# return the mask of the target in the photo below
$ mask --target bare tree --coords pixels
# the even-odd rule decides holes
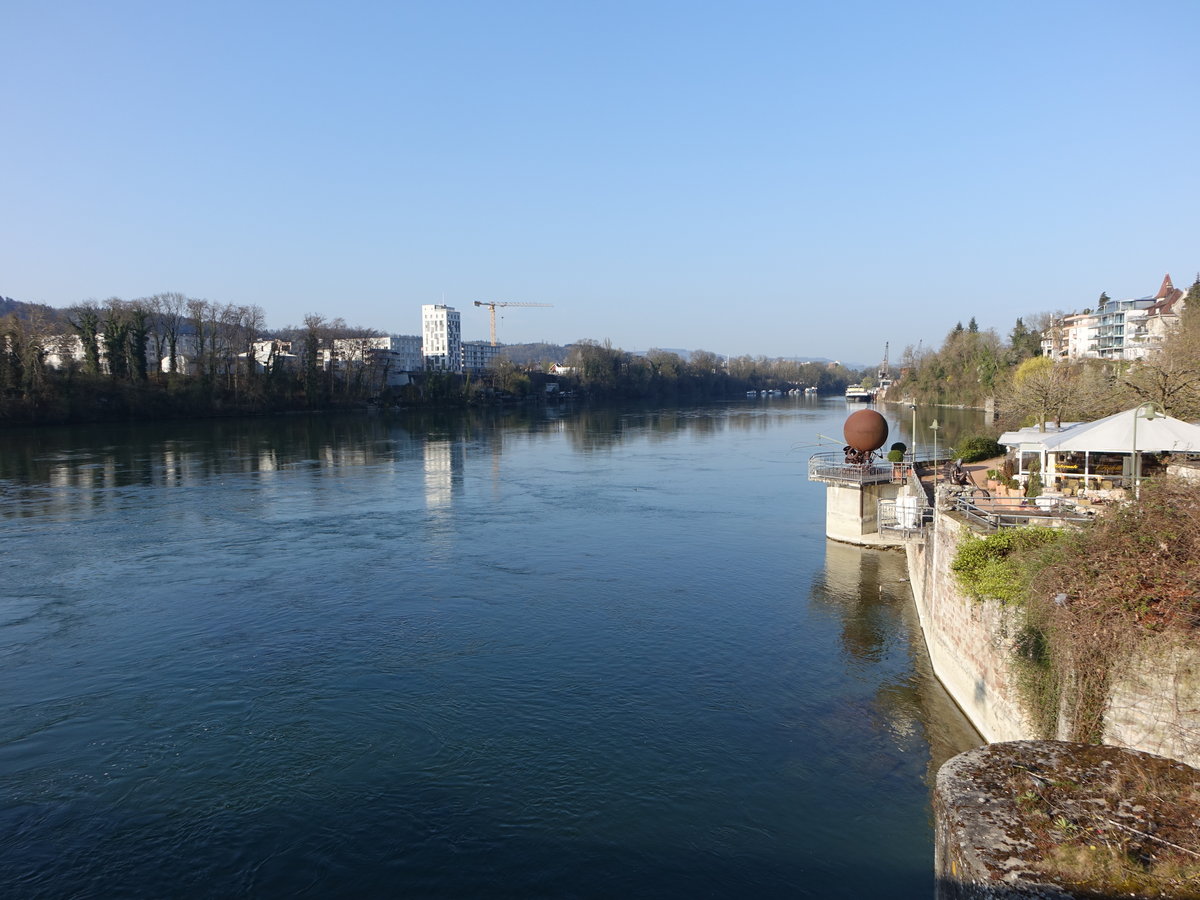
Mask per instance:
[[[1200,321],[1191,321],[1185,313],[1184,321],[1167,338],[1159,352],[1134,364],[1124,381],[1139,398],[1158,402],[1171,415],[1188,419],[1200,416]]]
[[[175,375],[179,370],[180,342],[189,301],[182,293],[170,292],[155,295],[151,298],[156,334],[161,337],[156,346],[157,370],[161,371],[161,363],[164,358],[168,360],[168,374]]]
[[[195,345],[194,352],[195,372],[197,376],[203,377],[211,373],[209,347],[212,339],[209,334],[214,330],[210,325],[211,313],[210,309],[211,305],[207,300],[192,298],[187,298],[186,303],[187,322],[193,329]]]
[[[41,394],[46,386],[46,358],[53,340],[49,323],[44,313],[36,308],[31,308],[24,317],[11,314],[0,320],[0,350],[3,356],[3,364],[0,368],[0,386],[22,392],[27,396]]]
[[[323,333],[326,327],[324,318],[316,314],[309,314],[304,317],[305,330],[302,348],[302,360],[304,376],[304,391],[309,406],[316,406],[321,393],[322,382],[318,359]]]
[[[1034,418],[1043,432],[1048,419],[1061,424],[1064,412],[1076,401],[1077,371],[1070,364],[1057,364],[1049,357],[1032,357],[1021,363],[1013,374],[1011,386],[1005,406],[1017,413]]]

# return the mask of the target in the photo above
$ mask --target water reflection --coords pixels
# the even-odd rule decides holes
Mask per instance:
[[[6,704],[0,741],[0,877],[44,896],[70,896],[118,879],[129,896],[208,893],[408,893],[421,896],[608,896],[636,891],[657,896],[924,896],[932,890],[932,838],[925,818],[928,747],[950,746],[954,714],[926,673],[899,557],[825,543],[822,486],[809,481],[793,447],[835,430],[845,408],[780,404],[725,407],[325,417],[32,432],[0,435],[0,488],[6,517],[52,511],[40,519],[0,520],[9,568],[0,602]]]
[[[840,622],[840,646],[852,670],[859,670],[864,681],[878,682],[870,714],[904,748],[915,738],[925,737],[930,749],[930,763],[927,773],[930,784],[942,763],[965,748],[984,743],[933,676],[911,597],[904,554],[893,550],[882,551],[826,540],[825,564],[812,586],[809,597],[814,606],[836,616]],[[878,668],[886,673],[881,680]]]
[[[424,468],[427,507],[441,509],[462,493],[468,455],[481,450],[490,455],[494,485],[500,481],[501,459],[507,445],[527,450],[526,436],[563,436],[574,451],[585,454],[604,452],[633,440],[662,444],[685,437],[711,437],[725,431],[764,430],[794,425],[794,412],[782,405],[772,409],[733,405],[695,409],[562,408],[419,412],[393,416],[342,415],[96,426],[13,431],[0,437],[0,516],[16,517],[73,512],[82,514],[120,505],[123,489],[134,487],[178,488],[236,477],[244,489],[265,489],[272,475],[290,469],[333,470],[387,466],[399,460],[416,459]]]
[[[915,446],[920,456],[932,455],[934,450],[934,432],[930,427],[935,418],[938,423],[937,438],[937,448],[940,453],[957,444],[961,439],[983,433],[987,430],[981,410],[939,406],[919,406],[915,412],[916,437],[914,445],[913,429],[914,421],[912,411],[906,403],[880,404],[878,409],[892,423],[888,444],[901,441],[911,448]]]
[[[424,476],[426,507],[432,510],[448,507],[456,494],[461,494],[463,488],[466,454],[465,443],[461,441],[431,440],[424,444]]]

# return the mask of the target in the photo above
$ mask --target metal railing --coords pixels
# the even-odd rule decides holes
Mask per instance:
[[[933,510],[921,497],[913,496],[893,499],[879,500],[877,504],[877,527],[881,533],[887,531],[900,533],[906,537],[914,537],[922,533],[926,525],[932,522]]]
[[[808,480],[815,481],[841,482],[857,484],[870,484],[905,480],[911,467],[909,463],[874,462],[866,465],[850,464],[845,461],[845,456],[842,452],[817,453],[809,458]]]
[[[1056,527],[1066,524],[1080,524],[1092,521],[1095,513],[1078,509],[1074,502],[1061,498],[1038,498],[1034,500],[1004,499],[981,496],[977,489],[969,494],[965,493],[951,498],[954,509],[974,524],[993,531],[1001,528],[1034,525]]]

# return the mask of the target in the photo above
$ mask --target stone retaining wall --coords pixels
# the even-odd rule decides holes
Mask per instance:
[[[990,742],[1037,738],[1032,721],[1023,708],[1014,661],[1013,643],[1021,625],[1018,614],[996,601],[977,601],[961,594],[949,566],[968,525],[954,515],[939,509],[925,535],[907,545],[908,567],[914,599],[935,674],[981,735]],[[1104,741],[1112,744],[1171,757],[1200,767],[1200,645],[1178,637],[1157,642],[1153,655],[1140,654],[1113,666],[1118,676],[1113,685],[1105,721]]]
[[[966,524],[938,510],[933,526],[927,529],[922,540],[911,542],[907,549],[910,582],[931,662],[937,677],[983,737],[990,742],[1035,737],[1033,725],[1021,705],[1013,662],[1013,642],[1017,618],[997,601],[978,602],[961,594],[949,567],[963,532],[968,531]]]

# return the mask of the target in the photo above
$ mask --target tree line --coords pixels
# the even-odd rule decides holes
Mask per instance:
[[[980,330],[973,317],[966,327],[957,322],[937,349],[905,348],[900,375],[888,395],[920,403],[982,407],[990,397],[999,404],[1002,428],[1051,422],[1093,420],[1147,401],[1157,402],[1169,415],[1189,420],[1200,419],[1200,277],[1189,289],[1178,326],[1170,331],[1158,351],[1136,361],[1086,358],[1074,360],[1056,359],[1041,355],[1041,338],[1056,316],[1042,313],[1029,325],[1020,317],[1004,339],[994,329]]]
[[[571,370],[570,381],[588,396],[604,399],[690,400],[735,397],[752,390],[788,389],[813,386],[823,393],[842,393],[856,375],[841,365],[741,356],[726,360],[711,351],[701,350],[691,352],[686,359],[673,351],[653,349],[644,354],[636,354],[613,347],[610,342],[583,340],[572,346],[567,353],[565,364]]]
[[[214,302],[173,292],[132,300],[87,301],[62,310],[7,300],[0,321],[0,418],[55,421],[121,416],[190,415],[359,405],[371,399],[408,404],[450,405],[543,394],[550,362],[562,362],[568,372],[557,379],[563,390],[602,400],[693,400],[732,397],[751,391],[814,386],[821,394],[836,394],[865,375],[840,365],[742,356],[727,359],[704,349],[685,356],[659,348],[640,355],[594,340],[524,349],[519,362],[501,355],[490,372],[472,375],[420,374],[402,388],[388,389],[388,372],[365,354],[357,366],[326,365],[320,354],[340,339],[376,337],[380,332],[316,315],[307,315],[301,325],[268,330],[261,307]],[[1180,418],[1200,418],[1200,278],[1188,293],[1182,321],[1154,356],[1136,362],[1087,359],[1068,362],[1041,357],[1041,336],[1053,320],[1051,313],[1017,321],[1006,336],[979,328],[975,319],[953,326],[938,349],[905,348],[900,375],[888,394],[922,403],[982,406],[989,397],[999,401],[1005,427],[1034,421],[1092,419],[1149,399]],[[253,346],[262,339],[272,341],[265,355]],[[535,354],[560,357],[532,363]]]
[[[406,385],[389,389],[386,357],[361,352],[353,365],[342,365],[333,349],[340,341],[381,336],[381,332],[312,314],[298,325],[268,330],[261,307],[217,302],[171,292],[130,300],[85,301],[62,310],[7,301],[0,323],[0,420],[55,421],[201,415],[357,406],[370,401],[416,405],[461,405],[504,398],[544,397],[550,363],[564,363],[568,372],[555,378],[563,392],[603,400],[695,400],[740,396],[746,391],[814,386],[824,393],[840,393],[857,375],[841,365],[742,356],[727,360],[703,349],[685,357],[665,349],[639,354],[587,339],[570,346],[547,345],[520,349],[526,356],[518,363],[502,353],[489,372],[460,375],[432,372],[414,373]],[[551,357],[531,363],[530,351]]]
[[[380,378],[370,365],[333,371],[319,364],[318,351],[340,338],[374,337],[380,333],[311,314],[302,325],[267,331],[264,312],[259,306],[215,302],[172,292],[131,300],[86,301],[58,311],[38,304],[10,304],[0,321],[0,419],[34,421],[70,421],[106,418],[212,414],[314,408],[358,402],[378,390]],[[259,341],[268,343],[265,352],[254,352]],[[300,349],[298,353],[283,352],[288,346]]]

